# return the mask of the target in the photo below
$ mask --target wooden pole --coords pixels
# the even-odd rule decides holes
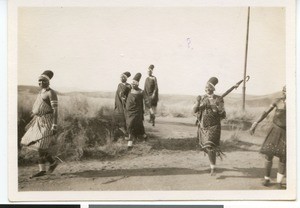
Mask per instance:
[[[245,110],[245,106],[246,90],[246,79],[247,75],[246,71],[247,69],[247,65],[248,49],[248,43],[249,33],[249,29],[250,13],[250,7],[248,7],[248,10],[247,25],[246,42],[245,56],[244,71],[243,89],[243,110]]]

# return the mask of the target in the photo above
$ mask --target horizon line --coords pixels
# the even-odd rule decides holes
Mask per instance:
[[[108,93],[115,93],[115,91],[103,90],[97,90],[91,91],[80,89],[79,90],[75,90],[65,91],[55,90],[58,92],[63,94],[72,93],[101,93],[99,92]],[[245,95],[252,96],[265,96],[275,94],[281,92],[279,91],[274,91],[274,92],[266,94],[247,94]],[[180,96],[178,95],[189,96],[194,96],[196,95],[190,94],[184,94],[178,93],[180,94],[172,93],[159,93],[162,95],[175,95]],[[30,85],[25,85],[21,84],[20,86],[19,84],[16,86],[20,87],[18,86],[30,87],[34,87],[39,88],[38,86]],[[238,93],[234,92],[229,94],[242,95],[242,93]],[[216,94],[219,95],[220,93]],[[205,94],[204,92],[203,94]]]

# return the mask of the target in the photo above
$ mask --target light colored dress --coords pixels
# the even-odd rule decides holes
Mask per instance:
[[[32,108],[32,112],[34,115],[33,119],[30,122],[26,127],[27,130],[25,134],[22,138],[21,143],[23,145],[27,145],[31,142],[33,141],[37,141],[36,143],[28,147],[35,150],[44,149],[48,149],[55,140],[56,136],[52,134],[51,130],[53,122],[53,110],[51,106],[43,100],[41,93],[37,96],[37,98]],[[57,105],[57,101],[50,101],[56,105]]]

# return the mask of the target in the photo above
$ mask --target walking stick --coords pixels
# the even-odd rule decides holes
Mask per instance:
[[[244,80],[241,80],[238,82],[224,93],[221,95],[221,98],[224,98],[226,96],[235,89],[237,89],[239,86]],[[250,78],[250,76],[247,76],[245,81],[247,82]]]
[[[46,138],[46,137],[53,136],[53,134],[52,134],[45,136],[39,139],[32,141],[26,145],[28,147],[35,144],[40,141]]]

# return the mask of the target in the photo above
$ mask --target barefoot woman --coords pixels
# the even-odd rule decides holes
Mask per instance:
[[[218,82],[218,80],[215,76],[209,79],[206,85],[205,92],[207,93],[203,96],[198,96],[197,100],[193,108],[193,112],[197,114],[198,124],[198,133],[199,143],[201,148],[204,152],[208,154],[209,159],[210,163],[211,175],[215,174],[216,157],[219,156],[220,158],[222,153],[219,147],[220,143],[221,129],[221,119],[225,118],[226,114],[224,108],[224,101],[218,96],[214,94],[215,86]]]

